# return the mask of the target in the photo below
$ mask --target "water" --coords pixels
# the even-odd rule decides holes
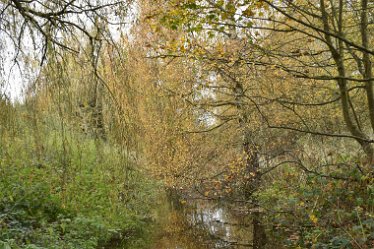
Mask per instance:
[[[158,215],[159,225],[160,231],[156,233],[155,242],[152,249],[202,249],[207,248],[211,249],[218,248],[233,248],[237,249],[252,248],[253,240],[253,218],[245,208],[236,206],[226,202],[222,202],[207,200],[196,200],[181,201],[177,198],[169,199],[168,204],[160,208]]]

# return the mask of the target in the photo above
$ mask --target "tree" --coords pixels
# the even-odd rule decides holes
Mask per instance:
[[[25,47],[25,43],[33,43],[33,49],[41,52],[41,64],[46,58],[48,49],[50,48],[66,50],[71,52],[78,53],[82,48],[82,35],[87,38],[93,43],[100,38],[96,35],[105,32],[102,25],[122,25],[126,12],[131,4],[131,1],[78,1],[74,0],[68,1],[59,0],[53,1],[40,1],[6,0],[0,2],[1,14],[1,23],[0,30],[3,35],[12,41],[14,47],[17,51],[17,56]]]
[[[187,32],[192,45],[188,52],[196,52],[196,47],[207,47],[200,42],[208,40],[216,41],[219,36],[227,36],[242,42],[241,52],[237,58],[217,56],[213,53],[206,53],[198,58],[215,63],[230,63],[252,66],[259,74],[263,75],[269,70],[287,73],[288,77],[282,80],[290,80],[310,86],[310,90],[317,85],[320,91],[324,86],[326,90],[320,102],[310,103],[297,99],[301,97],[286,94],[279,99],[272,99],[271,102],[278,102],[286,109],[292,110],[300,106],[328,106],[340,100],[340,111],[345,128],[343,133],[319,127],[315,130],[310,129],[311,123],[306,123],[301,116],[294,113],[299,119],[298,125],[280,124],[276,125],[261,107],[263,101],[259,102],[259,98],[253,99],[250,91],[246,91],[246,95],[257,108],[259,113],[270,128],[283,129],[320,136],[354,139],[358,142],[365,153],[370,165],[373,159],[372,119],[374,111],[373,106],[372,60],[373,54],[369,44],[373,44],[373,39],[368,31],[372,29],[372,24],[368,21],[372,15],[372,9],[367,1],[356,2],[334,1],[301,1],[297,3],[293,1],[274,2],[266,1],[190,1],[186,2],[174,1],[167,6],[175,11],[169,11],[163,14],[162,22],[173,29]],[[332,88],[332,82],[337,84]],[[305,94],[301,99],[307,99]],[[365,95],[366,101],[362,101]]]

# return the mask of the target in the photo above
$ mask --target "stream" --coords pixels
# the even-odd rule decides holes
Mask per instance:
[[[177,198],[168,199],[167,205],[161,207],[157,214],[158,216],[160,230],[155,237],[152,249],[200,249],[207,248],[211,249],[218,248],[233,248],[237,249],[252,248],[254,232],[254,224],[252,215],[248,215],[248,211],[243,208],[236,207],[225,201],[218,201],[195,199],[181,201]]]

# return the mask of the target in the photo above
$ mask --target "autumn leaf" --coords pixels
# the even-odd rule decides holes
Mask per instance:
[[[318,220],[318,219],[314,214],[310,214],[309,217],[310,221],[311,221],[315,224],[317,224]]]

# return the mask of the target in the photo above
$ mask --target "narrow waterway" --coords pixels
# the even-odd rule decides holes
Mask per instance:
[[[207,248],[211,249],[218,248],[233,248],[237,249],[248,248],[252,248],[253,239],[253,218],[242,208],[236,207],[227,202],[196,199],[185,200],[173,199],[169,198],[167,204],[161,207],[158,213],[158,226],[160,230],[156,235],[152,249],[200,249]]]

